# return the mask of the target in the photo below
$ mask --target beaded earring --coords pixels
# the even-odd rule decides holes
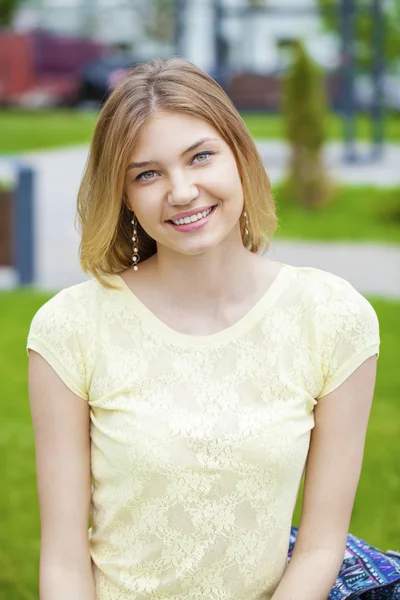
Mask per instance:
[[[244,211],[243,215],[245,218],[245,227],[244,231],[245,235],[248,235],[249,233],[249,223],[246,211]]]
[[[138,272],[138,262],[140,261],[140,257],[138,253],[138,249],[137,244],[138,246],[137,229],[137,221],[135,217],[135,215],[133,215],[131,222],[133,226],[133,234],[132,238],[133,244],[133,250],[132,261],[133,261],[132,265],[134,270]]]

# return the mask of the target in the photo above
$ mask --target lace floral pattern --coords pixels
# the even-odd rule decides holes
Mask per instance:
[[[109,277],[119,288],[111,291],[93,280],[63,290],[43,306],[33,318],[27,345],[44,356],[72,391],[89,402],[91,410],[91,464],[93,481],[91,545],[97,600],[172,600],[270,600],[286,568],[292,516],[308,452],[315,403],[342,383],[367,357],[379,352],[379,329],[376,314],[370,303],[347,282],[325,271],[284,266],[282,275],[253,309],[232,327],[210,336],[193,336],[176,333],[148,312],[117,275]]]

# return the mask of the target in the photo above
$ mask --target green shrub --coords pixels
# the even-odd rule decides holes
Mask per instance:
[[[379,214],[382,220],[386,222],[392,222],[400,224],[400,187],[399,187],[392,190],[391,193],[387,193],[383,199],[383,201],[379,207]]]
[[[331,203],[311,210],[307,209],[298,203],[294,203],[292,197],[288,195],[287,187],[281,182],[273,187],[273,195],[277,210],[279,226],[275,236],[288,239],[297,239],[313,241],[337,242],[341,241],[352,242],[389,243],[400,244],[400,187],[375,187],[367,185],[336,185]]]
[[[327,105],[321,73],[318,68],[308,55],[303,45],[299,42],[293,46],[295,54],[293,63],[284,81],[284,95],[283,106],[285,135],[290,147],[289,169],[285,181],[285,187],[290,198],[307,208],[311,208],[328,203],[332,199],[333,186],[324,168],[322,153],[327,133],[326,129]]]

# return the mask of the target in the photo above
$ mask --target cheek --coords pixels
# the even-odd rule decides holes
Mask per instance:
[[[210,191],[213,195],[218,196],[224,199],[231,198],[243,198],[243,191],[240,176],[235,161],[229,160],[221,161],[217,168],[210,170],[208,180],[208,184],[210,187]]]
[[[138,216],[140,220],[146,219],[146,215],[155,211],[158,204],[159,204],[158,199],[159,196],[156,192],[155,185],[142,186],[138,185],[131,186],[127,190],[127,194],[128,202],[131,208]]]

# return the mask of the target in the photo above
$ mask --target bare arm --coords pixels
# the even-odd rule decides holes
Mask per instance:
[[[372,403],[376,376],[376,357],[372,356],[365,361],[344,383],[321,399],[315,409],[315,426],[312,432],[311,441],[306,467],[306,473],[301,516],[298,533],[291,561],[271,600],[326,600],[334,584],[343,561],[350,521],[356,492],[361,471],[367,427]]]
[[[37,353],[30,349],[29,370],[29,392],[36,451],[36,466],[41,524],[40,570],[40,600],[95,600],[95,591],[89,547],[88,531],[91,497],[89,407],[87,402],[73,393],[61,380],[49,364]]]

